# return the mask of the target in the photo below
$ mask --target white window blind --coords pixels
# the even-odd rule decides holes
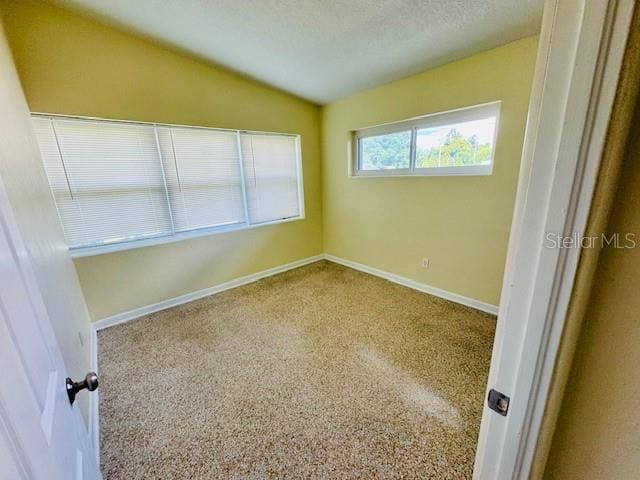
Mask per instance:
[[[280,136],[265,134],[241,133],[241,143],[249,218],[251,223],[259,223],[295,217],[300,215],[300,207],[298,187],[297,158],[297,143],[294,137]]]
[[[34,115],[33,121],[44,164],[68,244],[73,249],[91,248],[157,237],[184,237],[303,217],[299,147],[299,137],[291,135],[255,133],[205,128]]]
[[[242,223],[245,222],[242,192],[240,162],[238,149],[237,132],[216,131],[208,129],[158,127],[158,134],[160,149],[162,154],[173,215],[174,227],[176,231],[186,231],[200,228]]]
[[[81,246],[122,241],[171,233],[171,224],[158,151],[155,147],[155,134],[152,126],[120,124],[113,122],[98,122],[58,119],[34,118],[44,165],[56,202],[66,238],[70,246]]]

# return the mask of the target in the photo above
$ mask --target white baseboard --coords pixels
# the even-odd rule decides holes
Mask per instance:
[[[323,254],[309,257],[265,270],[229,281],[215,286],[193,292],[146,306],[138,308],[102,319],[93,323],[93,327],[98,331],[112,326],[127,322],[140,317],[163,310],[183,304],[217,293],[251,283],[267,277],[319,261],[325,258]]]
[[[390,281],[410,288],[460,304],[494,315],[498,315],[498,306],[494,305],[475,299],[467,297],[431,286],[417,281],[362,264],[335,256],[330,254],[325,254],[324,258],[329,261],[361,271]]]
[[[94,449],[98,465],[100,465],[100,434],[99,405],[99,398],[100,390],[98,387],[89,397],[89,429],[88,427],[89,440]],[[90,325],[90,370],[98,374],[98,354],[97,331],[93,325]]]
[[[193,292],[153,304],[141,307],[107,317],[93,323],[93,330],[98,331],[116,325],[153,313],[193,301],[217,293],[244,285],[296,268],[316,262],[323,259],[367,273],[416,290],[426,293],[494,315],[498,315],[498,306],[454,293],[366,265],[329,254],[321,254],[292,262],[239,278],[211,287]],[[95,369],[97,369],[97,356],[95,362]]]

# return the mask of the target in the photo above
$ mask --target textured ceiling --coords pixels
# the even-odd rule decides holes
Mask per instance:
[[[146,35],[271,85],[318,103],[325,103],[361,90],[383,84],[538,32],[541,20],[543,0],[194,0],[53,0],[58,4],[87,13],[131,31]]]

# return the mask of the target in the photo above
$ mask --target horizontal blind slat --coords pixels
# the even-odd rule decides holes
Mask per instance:
[[[158,127],[158,137],[166,174],[173,215],[174,225],[177,231],[183,231],[245,222],[242,200],[241,177],[239,167],[239,155],[235,133],[212,130],[177,127]]]
[[[250,223],[254,224],[295,217],[300,215],[298,188],[297,153],[297,141],[296,137],[248,133],[242,133],[241,137],[242,159],[243,157],[249,216]]]
[[[35,115],[33,121],[45,168],[69,246],[75,248],[169,235],[198,229],[233,225],[256,224],[299,216],[298,136],[218,130],[193,127],[116,122],[112,121]]]
[[[155,144],[155,135],[152,126],[72,119],[49,119],[34,117],[34,124],[44,164],[55,199],[67,241],[70,247],[77,247],[171,234],[170,220],[159,156]]]

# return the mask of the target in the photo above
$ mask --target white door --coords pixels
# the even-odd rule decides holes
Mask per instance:
[[[506,412],[498,413],[485,404],[478,443],[474,479],[530,479],[535,455],[540,455],[538,441],[556,364],[556,360],[580,255],[580,248],[555,248],[547,239],[558,234],[568,237],[585,232],[627,38],[636,0],[546,0],[515,209],[509,245],[488,387],[497,390],[511,399]]]
[[[57,480],[85,479],[98,480],[102,478],[81,417],[77,402],[72,407],[67,396],[65,382],[67,376],[60,352],[24,245],[19,232],[3,185],[0,180],[0,480],[36,479]],[[90,395],[86,390],[78,395]]]

